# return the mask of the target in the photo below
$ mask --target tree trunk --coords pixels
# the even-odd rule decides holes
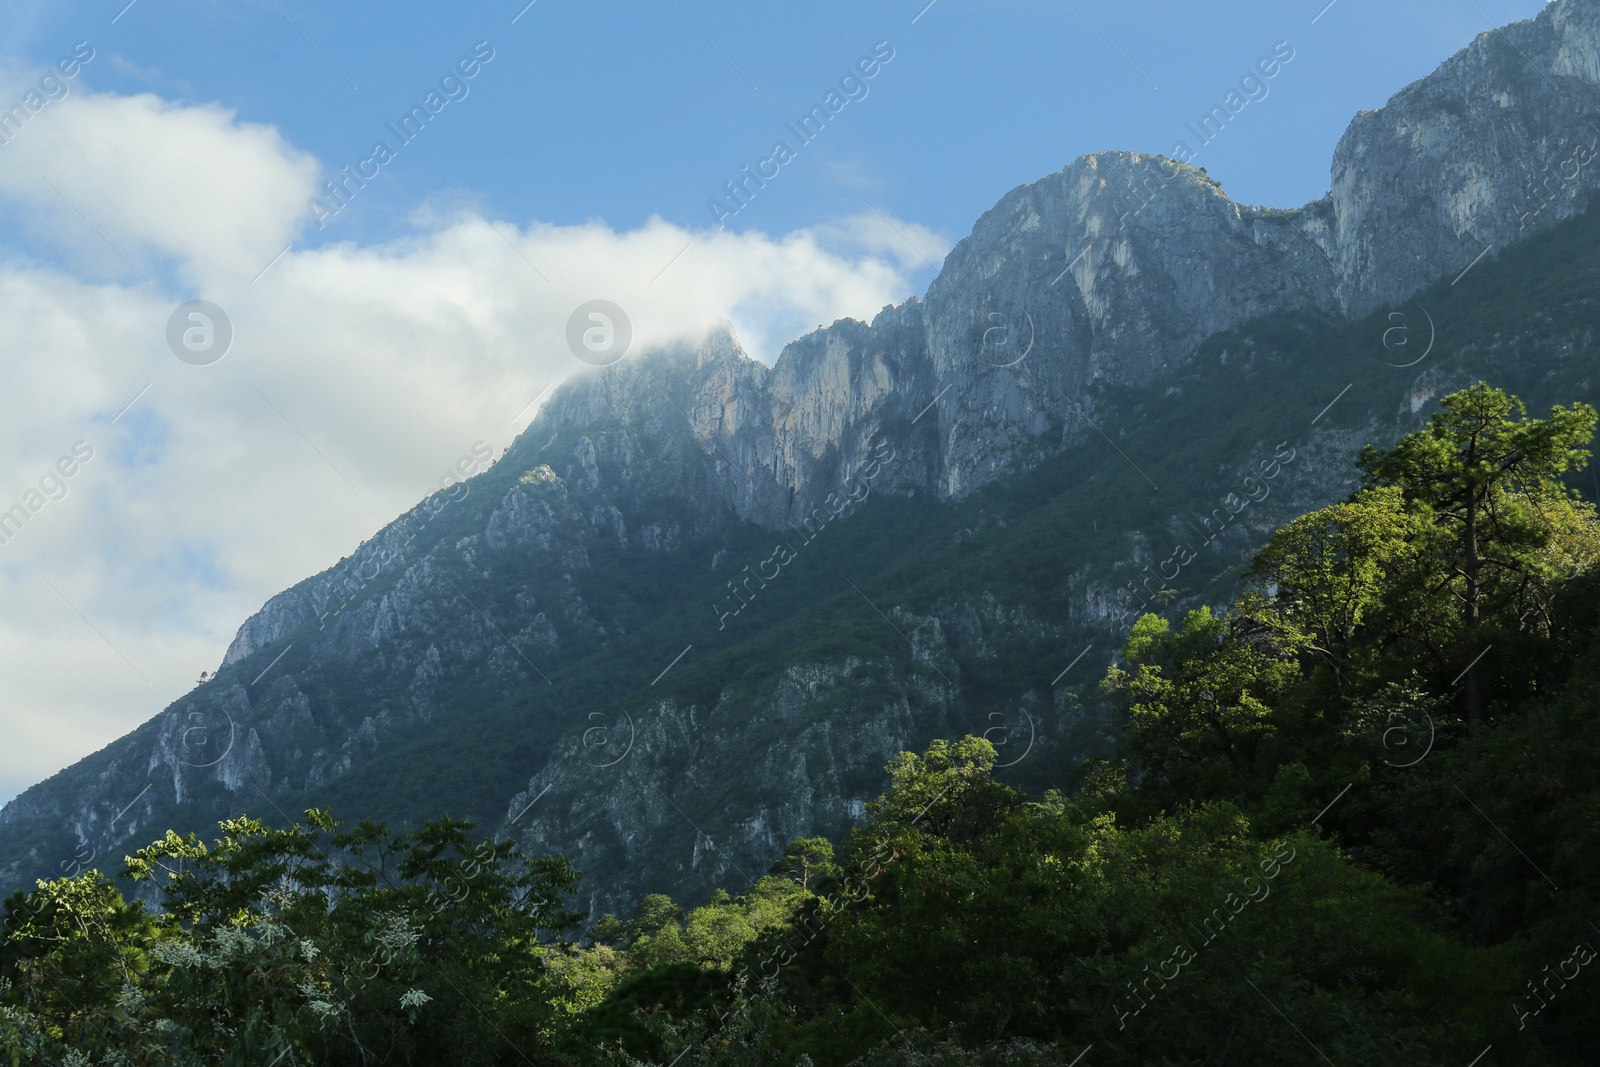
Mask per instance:
[[[1471,652],[1474,658],[1467,669],[1467,698],[1469,725],[1473,735],[1477,734],[1484,715],[1483,702],[1478,673],[1478,658],[1481,654],[1480,580],[1480,560],[1478,552],[1478,533],[1477,529],[1478,501],[1470,498],[1467,505],[1465,529],[1465,569],[1467,582],[1465,611],[1471,640]]]

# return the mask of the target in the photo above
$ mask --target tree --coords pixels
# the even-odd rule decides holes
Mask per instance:
[[[820,877],[838,874],[838,868],[834,861],[834,850],[831,842],[821,837],[795,839],[790,845],[782,858],[769,867],[769,873],[791,877],[803,890],[809,890],[813,881]]]
[[[1132,628],[1124,650],[1125,666],[1112,666],[1103,684],[1106,691],[1125,699],[1130,720],[1129,752],[1140,771],[1152,775],[1170,791],[1192,799],[1249,794],[1259,784],[1255,769],[1263,742],[1275,732],[1274,706],[1301,677],[1296,655],[1305,642],[1301,636],[1262,626],[1246,614],[1218,618],[1206,607],[1188,613],[1179,632],[1157,615],[1143,615]]]
[[[1596,423],[1596,410],[1585,404],[1553,408],[1548,419],[1528,419],[1522,401],[1482,382],[1445,398],[1425,429],[1407,436],[1386,452],[1367,445],[1360,462],[1367,488],[1395,486],[1435,530],[1425,545],[1441,568],[1435,591],[1449,590],[1458,600],[1466,647],[1458,653],[1466,663],[1468,719],[1476,725],[1485,717],[1478,662],[1484,651],[1483,628],[1486,615],[1527,597],[1531,590],[1556,578],[1551,561],[1542,554],[1559,527],[1575,520],[1574,495],[1559,482],[1560,475],[1587,464]],[[1593,522],[1592,509],[1575,516]]]
[[[825,952],[839,1009],[820,1006],[798,1020],[800,1042],[781,1062],[795,1062],[801,1049],[824,1065],[847,1059],[830,1051],[915,1043],[918,1031],[955,1035],[968,1050],[1016,1038],[1051,1041],[1062,1056],[1039,1060],[974,1055],[954,1060],[906,1057],[904,1062],[1071,1063],[1091,1044],[1096,1062],[1122,1067],[1146,1064],[1321,1062],[1304,1044],[1312,1040],[1334,1063],[1463,1063],[1516,1026],[1504,1006],[1516,980],[1503,972],[1506,955],[1452,944],[1425,889],[1402,889],[1357,866],[1312,828],[1264,840],[1246,815],[1231,803],[1196,804],[1136,826],[1107,814],[1086,822],[1069,816],[1064,798],[1048,794],[1041,803],[1019,803],[988,833],[959,841],[872,814],[854,838],[866,844],[888,835],[901,846],[864,898],[831,918]],[[904,761],[894,787],[913,801],[946,788],[931,760]],[[898,1062],[882,1050],[865,1054],[856,1064]]]
[[[1360,490],[1348,500],[1299,517],[1275,532],[1245,576],[1268,591],[1278,619],[1305,634],[1308,648],[1328,663],[1341,699],[1346,696],[1346,678],[1362,626],[1381,609],[1397,583],[1397,575],[1415,556],[1422,522],[1407,508],[1402,490],[1392,485]]]
[[[118,1029],[116,1018],[122,991],[135,985],[148,966],[147,954],[156,941],[154,924],[139,902],[126,903],[115,887],[96,869],[74,877],[39,883],[33,894],[16,893],[6,900],[4,919],[0,923],[0,991],[12,993],[5,1005],[44,1024],[39,1029],[53,1031],[68,1045],[93,1046]],[[37,1035],[32,1035],[30,1052],[38,1054]]]
[[[958,741],[934,740],[925,753],[904,752],[887,766],[891,782],[888,793],[866,805],[872,822],[888,827],[914,828],[941,837],[960,839],[978,837],[995,829],[1021,801],[1016,792],[991,778],[997,756],[993,745],[985,739],[969,736]]]
[[[222,838],[210,844],[172,833],[129,858],[125,876],[159,884],[165,910],[154,922],[95,871],[9,899],[0,950],[0,1050],[21,1043],[51,1063],[61,1059],[53,1041],[81,1051],[105,1052],[104,1062],[246,1065],[280,1060],[328,1064],[445,1062],[484,1065],[503,1061],[506,1043],[529,1043],[548,1030],[555,1017],[545,959],[568,948],[553,943],[580,919],[564,906],[578,876],[558,857],[522,858],[507,840],[474,841],[467,822],[444,818],[399,835],[368,821],[346,829],[323,811],[310,811],[309,823],[276,830],[246,816],[221,823]]]
[[[656,893],[645,896],[636,910],[635,917],[626,927],[627,936],[630,941],[637,941],[640,937],[657,934],[670,924],[678,924],[683,916],[683,909],[664,894]]]

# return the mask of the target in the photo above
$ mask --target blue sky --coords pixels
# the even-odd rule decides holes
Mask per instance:
[[[498,455],[562,377],[583,369],[564,337],[573,312],[597,297],[626,307],[638,351],[729,318],[753,357],[770,361],[798,333],[843,315],[865,318],[926,288],[942,255],[1008,190],[1101,149],[1166,153],[1267,54],[1294,55],[1197,159],[1237,200],[1294,207],[1325,193],[1333,146],[1357,110],[1375,108],[1490,27],[1537,14],[1540,0],[1243,0],[1205,5],[1157,0],[911,0],[762,5],[703,0],[547,0],[433,5],[252,0],[9,0],[0,16],[0,114],[83,41],[94,57],[0,149],[0,511],[30,499],[42,506],[0,552],[0,801],[150,719],[217,665],[240,623],[275,593],[329,566],[439,485],[440,475],[482,442]],[[167,329],[196,297],[222,308],[234,329],[231,348],[215,362],[185,362]],[[747,166],[777,173],[718,231],[707,203]],[[308,201],[347,164],[376,174],[317,224]],[[80,441],[95,455],[47,504],[33,487]],[[435,114],[408,144],[390,128],[433,90]],[[838,111],[808,144],[789,129],[817,104]],[[395,154],[371,164],[378,140]],[[770,163],[779,139],[794,153]]]
[[[1009,188],[1057,169],[1084,152],[1117,148],[1169,153],[1187,122],[1215,103],[1274,42],[1288,41],[1296,55],[1257,103],[1198,159],[1239,199],[1295,206],[1326,191],[1331,148],[1355,111],[1375,107],[1488,27],[1536,14],[1539,0],[1339,0],[1316,20],[1327,0],[1279,0],[1206,4],[1104,0],[962,0],[753,4],[692,0],[548,0],[458,4],[318,3],[298,0],[138,0],[112,24],[126,0],[26,5],[0,37],[0,51],[45,64],[84,38],[99,52],[82,77],[94,89],[221,103],[246,121],[271,124],[332,171],[369,155],[372,143],[478,41],[488,41],[496,56],[469,84],[470,96],[451,104],[338,218],[308,240],[381,240],[406,231],[416,205],[457,186],[495,217],[569,224],[595,219],[629,230],[655,215],[684,226],[706,223],[706,201],[744,166],[766,158],[775,139],[880,40],[895,54],[856,100],[728,225],[780,234],[872,206],[957,238]]]

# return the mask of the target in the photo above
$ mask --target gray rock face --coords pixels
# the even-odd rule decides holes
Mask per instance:
[[[1146,385],[1172,373],[1203,338],[1273,310],[1301,306],[1336,312],[1339,277],[1314,238],[1327,235],[1326,209],[1270,214],[1237,205],[1199,171],[1151,155],[1110,153],[1085,157],[1062,172],[1009,193],[952,252],[924,299],[884,309],[870,324],[845,319],[788,345],[771,369],[747,357],[726,327],[703,342],[618,365],[563,387],[528,431],[532,438],[612,420],[651,431],[688,426],[698,447],[716,462],[713,491],[742,517],[774,530],[801,521],[832,493],[845,495],[878,441],[892,439],[896,458],[873,488],[895,492],[924,490],[957,500],[996,478],[1023,470],[1091,429],[1086,389],[1093,384]]]
[[[776,529],[806,514],[860,466],[874,436],[890,432],[901,454],[885,487],[926,489],[957,500],[999,477],[1024,470],[1091,429],[1093,385],[1149,386],[1173,375],[1202,339],[1269,312],[1301,308],[1356,317],[1401,302],[1427,284],[1470,268],[1484,254],[1575,214],[1600,184],[1600,8],[1586,0],[1560,0],[1532,20],[1484,34],[1427,78],[1399,92],[1384,109],[1357,115],[1335,151],[1330,194],[1293,212],[1237,204],[1201,171],[1160,157],[1121,152],[1084,156],[1062,171],[1009,192],[951,252],[924,299],[885,309],[870,325],[846,319],[788,345],[770,370],[746,358],[726,331],[701,346],[688,376],[669,386],[649,359],[613,368],[598,380],[571,384],[545,416],[554,425],[580,426],[601,418],[660,418],[668,396],[704,451],[719,457],[718,496],[751,521]]]
[[[430,497],[331,569],[275,597],[241,627],[214,680],[129,735],[0,808],[0,884],[162,827],[180,810],[230,814],[260,798],[331,784],[375,756],[397,731],[434,721],[464,691],[478,704],[537,700],[547,672],[626,637],[628,616],[596,601],[591,591],[606,561],[652,561],[707,546],[702,571],[739,567],[716,544],[746,526],[808,534],[874,492],[958,501],[1090,437],[1109,388],[1156,390],[1180,373],[1202,340],[1264,314],[1300,308],[1329,316],[1358,315],[1396,303],[1525,234],[1573,216],[1596,186],[1600,160],[1600,4],[1560,0],[1534,20],[1485,35],[1381,110],[1358,115],[1336,150],[1330,195],[1293,212],[1238,205],[1201,171],[1148,155],[1103,152],[1005,195],[952,251],[925,296],[881,311],[870,324],[845,319],[789,344],[771,368],[749,358],[726,329],[577,378],[560,389],[503,461],[462,487]],[[942,732],[985,732],[989,708],[967,706],[956,658],[1060,637],[1061,625],[982,597],[951,601],[920,617],[886,608],[911,645],[914,670],[870,657],[771,663],[763,680],[737,682],[701,699],[655,699],[562,740],[505,808],[506,823],[531,847],[557,847],[584,869],[614,872],[590,903],[609,908],[665,884],[734,882],[799,833],[837,832],[859,817],[887,758]],[[1295,486],[1257,526],[1338,495],[1356,438],[1308,445]],[[1063,691],[1027,697],[1062,725],[1064,745],[1105,739],[1105,724],[1078,720]],[[1082,625],[1112,628],[1114,589],[1086,573],[1075,591]],[[1402,403],[1402,420],[1451,383],[1423,376]],[[756,782],[761,799],[753,808],[718,795],[719,782]],[[626,726],[630,756],[606,763]],[[1134,561],[1159,559],[1135,538]],[[1241,528],[1227,550],[1248,548]]]
[[[864,815],[866,802],[879,792],[872,784],[890,758],[927,737],[930,715],[941,718],[888,663],[847,658],[839,664],[793,666],[783,671],[771,693],[733,686],[708,707],[656,701],[567,739],[525,790],[511,798],[505,816],[529,853],[565,853],[580,870],[613,872],[613,878],[584,885],[584,907],[596,917],[669,884],[725,884],[738,891],[748,888],[792,838],[821,832],[839,836]],[[774,802],[753,810],[737,795],[751,779],[761,781]],[[761,745],[754,766],[749,760],[751,734],[782,738],[782,743]],[[894,700],[882,698],[885,686],[897,691]]]
[[[1339,295],[1342,308],[1358,316],[1403,299],[1424,285],[1465,269],[1481,254],[1576,213],[1600,180],[1600,7],[1588,0],[1559,0],[1534,19],[1485,33],[1428,77],[1400,91],[1382,110],[1360,113],[1351,124],[1335,152],[1331,198],[1336,228],[1331,254],[1340,268]]]

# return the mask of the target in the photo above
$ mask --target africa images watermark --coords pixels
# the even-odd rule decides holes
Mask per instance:
[[[1529,980],[1526,984],[1530,994],[1527,1000],[1539,1006],[1530,1010],[1523,1010],[1513,1003],[1512,1007],[1519,1023],[1519,1031],[1526,1028],[1527,1018],[1540,1014],[1554,999],[1557,992],[1578,977],[1583,967],[1594,960],[1596,956],[1595,950],[1586,942],[1579,942],[1568,957],[1558,965],[1558,974],[1551,974],[1549,964],[1542,968],[1544,976],[1536,987],[1534,980]],[[1569,964],[1575,969],[1569,974],[1563,969]],[[1558,987],[1555,991],[1549,987],[1553,980]]]
[[[470,493],[468,478],[493,463],[493,451],[484,440],[477,440],[471,447],[470,454],[462,456],[440,479],[441,492],[430,496],[414,510],[426,513],[418,521],[409,514],[401,518],[393,527],[400,531],[401,546],[409,545],[420,531],[452,504],[463,499]],[[335,577],[319,593],[326,605],[341,591],[345,594],[336,607],[318,611],[319,628],[325,628],[327,618],[339,614],[353,598],[378,578],[384,568],[399,556],[399,547],[386,546],[361,560],[358,566],[349,560],[342,562]],[[370,575],[364,573],[369,565],[373,568]]]
[[[1231,491],[1222,498],[1221,505],[1199,520],[1205,529],[1196,526],[1187,517],[1183,520],[1204,537],[1203,544],[1211,544],[1226,531],[1236,518],[1253,503],[1263,502],[1270,494],[1270,488],[1266,483],[1276,478],[1285,465],[1293,461],[1297,452],[1285,442],[1276,445],[1272,458],[1259,461],[1259,476],[1246,476],[1239,487],[1244,495]],[[1137,586],[1132,580],[1124,586],[1129,596],[1127,604],[1116,617],[1115,624],[1122,625],[1131,614],[1135,618],[1147,612],[1147,602],[1142,599],[1146,594],[1153,597],[1161,593],[1198,554],[1186,541],[1180,541],[1174,548],[1173,554],[1159,564],[1153,573],[1148,563],[1141,567],[1146,576]],[[1158,588],[1149,587],[1152,580],[1161,582]]]
[[[813,105],[797,122],[785,122],[786,129],[795,136],[800,147],[807,145],[819,135],[831,119],[841,113],[850,102],[864,100],[870,91],[869,83],[895,56],[895,51],[886,40],[873,44],[872,53],[861,58],[840,77],[837,89],[830,88],[820,104]],[[797,152],[783,139],[774,143],[768,157],[757,163],[754,169],[748,164],[741,168],[742,178],[725,182],[724,188],[732,203],[716,197],[708,199],[707,205],[718,227],[743,210],[768,181],[776,178],[784,165],[797,158]]]
[[[1169,182],[1183,173],[1182,165],[1193,165],[1200,151],[1218,138],[1226,127],[1250,104],[1265,100],[1270,93],[1269,84],[1296,55],[1294,48],[1285,40],[1273,45],[1272,53],[1261,57],[1240,77],[1236,89],[1230,89],[1221,103],[1213,105],[1197,122],[1185,123],[1186,132],[1195,136],[1198,148],[1181,139],[1174,144],[1170,158],[1159,160],[1164,182]],[[1138,204],[1130,209],[1119,196],[1115,201],[1118,228],[1125,228],[1128,219],[1136,216],[1157,199],[1162,184],[1147,173],[1141,175],[1137,185],[1128,189]],[[1049,284],[1054,287],[1090,250],[1092,244],[1088,241],[1076,252],[1069,246],[1065,251],[1066,265]]]
[[[1270,92],[1269,81],[1281,73],[1282,67],[1295,59],[1295,49],[1286,41],[1279,41],[1273,45],[1271,54],[1260,57],[1253,66],[1240,77],[1236,89],[1230,89],[1221,103],[1215,104],[1195,122],[1185,123],[1186,130],[1195,136],[1199,147],[1192,147],[1185,141],[1178,141],[1171,152],[1172,157],[1182,163],[1191,164],[1200,151],[1219,137],[1226,127],[1251,104],[1265,100]]]
[[[79,440],[71,446],[70,454],[61,456],[39,479],[36,488],[30,488],[24,492],[19,502],[0,512],[0,545],[8,545],[28,522],[50,503],[64,499],[70,491],[69,481],[95,456],[93,448],[85,441]]]
[[[829,522],[843,514],[849,504],[864,502],[871,493],[871,482],[881,471],[881,465],[894,461],[896,451],[881,440],[874,449],[875,453],[855,471],[845,476],[842,487],[847,491],[843,497],[831,491],[819,506],[801,520],[804,530],[791,524],[791,528],[806,538],[801,543],[802,548],[809,544]],[[727,620],[740,614],[766,585],[778,577],[783,567],[798,557],[798,551],[782,540],[770,556],[756,565],[755,574],[748,563],[743,569],[744,579],[739,586],[732,579],[726,583],[738,607],[724,611],[720,601],[713,603],[713,609],[719,620],[719,631],[725,628]],[[753,580],[760,586],[755,591],[749,587]],[[762,568],[773,567],[770,575]],[[887,447],[889,455],[882,454]]]
[[[1280,841],[1271,857],[1260,861],[1261,879],[1252,874],[1241,881],[1240,892],[1228,892],[1220,904],[1205,916],[1197,928],[1191,921],[1190,927],[1205,938],[1200,947],[1211,944],[1229,928],[1229,924],[1251,904],[1265,901],[1271,894],[1270,882],[1296,857],[1296,849]],[[1111,1011],[1118,1016],[1119,1030],[1126,1028],[1128,1018],[1140,1014],[1152,1000],[1182,973],[1182,968],[1193,962],[1199,955],[1188,942],[1180,941],[1174,947],[1172,953],[1158,964],[1154,973],[1146,973],[1141,979],[1131,980],[1126,984],[1128,990],[1138,1002],[1138,1007],[1120,1011],[1117,1001],[1111,1004]],[[1152,978],[1161,984],[1153,990],[1150,985]],[[1150,972],[1150,965],[1146,964],[1142,971]],[[1174,965],[1170,975],[1164,969]]]
[[[397,122],[384,123],[402,148],[419,136],[428,123],[451,103],[465,100],[470,92],[469,81],[480,73],[483,67],[495,58],[495,50],[485,41],[479,41],[440,77],[437,88],[430,88],[420,104],[414,104]],[[337,181],[326,179],[323,183],[326,200],[315,198],[308,200],[308,207],[319,229],[325,228],[328,220],[342,211],[369,180],[377,178],[382,167],[397,159],[398,151],[384,139],[373,143],[369,156],[352,166],[347,164],[341,168]]]
[[[1540,214],[1549,203],[1540,193],[1541,189],[1553,198],[1559,187],[1576,181],[1585,167],[1594,161],[1600,150],[1600,131],[1596,131],[1597,137],[1587,146],[1580,141],[1565,158],[1556,165],[1556,171],[1552,176],[1550,164],[1546,164],[1543,172],[1545,176],[1541,182],[1529,188],[1534,199],[1538,200],[1538,207],[1525,211],[1512,208],[1512,213],[1519,223],[1519,232],[1527,228],[1530,220]],[[1551,189],[1552,179],[1557,180],[1557,189]]]
[[[196,299],[178,305],[169,316],[165,334],[169,349],[179,360],[192,366],[210,366],[224,357],[231,346],[234,334],[231,319],[219,305],[205,299]]]
[[[95,58],[95,51],[88,41],[78,41],[73,45],[71,54],[58,59],[52,71],[41,76],[35,86],[26,92],[21,101],[0,113],[0,147],[6,146],[19,135],[28,122],[51,104],[64,99],[70,94],[70,84],[84,66]]]
[[[800,948],[812,942],[832,920],[854,905],[866,900],[869,895],[868,885],[886,871],[890,862],[898,856],[898,852],[888,842],[879,842],[858,871],[845,877],[835,898],[837,903],[826,911],[803,917],[795,926],[793,935],[804,935]],[[791,945],[791,938],[785,936],[757,965],[763,979],[770,982],[797,957],[799,949]],[[731,978],[730,986],[737,994],[750,986],[751,974],[749,962],[743,962]],[[936,796],[907,824],[914,827],[938,801],[954,787],[953,783]],[[737,1005],[726,1009],[719,1014],[718,1025],[725,1027],[729,1018],[739,1009]]]

